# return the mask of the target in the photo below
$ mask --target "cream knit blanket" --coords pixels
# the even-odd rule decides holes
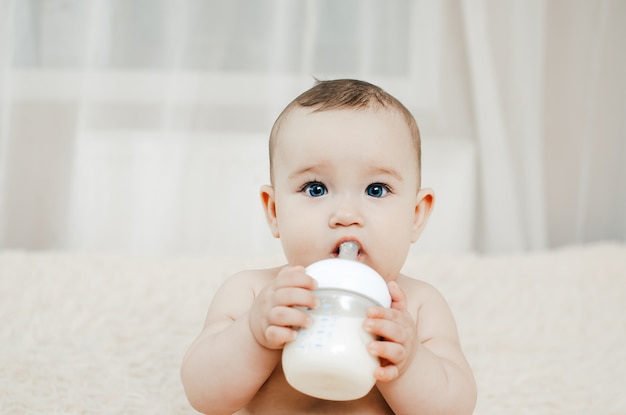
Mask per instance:
[[[186,401],[179,378],[179,361],[202,325],[210,299],[222,280],[239,269],[276,265],[280,258],[134,258],[123,256],[87,254],[0,252],[0,414],[195,414]],[[608,243],[525,255],[494,257],[471,255],[425,255],[408,258],[404,272],[430,282],[441,290],[455,313],[465,352],[474,369],[480,394],[475,414],[626,414],[626,245]]]

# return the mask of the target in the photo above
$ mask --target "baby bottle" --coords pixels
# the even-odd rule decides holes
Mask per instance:
[[[322,399],[340,401],[353,400],[365,396],[375,384],[374,372],[380,363],[377,357],[371,355],[365,347],[375,337],[364,330],[363,325],[366,315],[366,310],[371,306],[390,307],[391,299],[385,280],[370,267],[355,260],[360,246],[354,242],[346,242],[341,245],[339,258],[321,260],[307,267],[305,272],[317,281],[318,287],[315,292],[321,304],[315,309],[306,311],[313,317],[313,323],[310,327],[300,329],[295,340],[285,345],[282,356],[282,366],[287,381],[294,388],[305,394]]]

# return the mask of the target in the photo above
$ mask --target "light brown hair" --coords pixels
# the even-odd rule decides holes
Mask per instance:
[[[407,122],[416,152],[417,157],[418,173],[421,165],[421,148],[419,128],[412,114],[400,101],[379,87],[370,83],[358,80],[348,79],[339,79],[337,80],[317,81],[314,86],[297,97],[281,112],[274,124],[270,134],[269,148],[270,164],[270,176],[273,183],[273,154],[281,122],[292,109],[296,107],[314,108],[314,112],[344,109],[390,109],[399,111]]]

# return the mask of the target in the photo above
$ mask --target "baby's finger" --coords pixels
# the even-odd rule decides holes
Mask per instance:
[[[399,311],[395,310],[376,308],[373,307],[368,310],[367,318],[364,323],[365,330],[375,336],[381,337],[387,340],[399,343],[403,343],[411,340],[412,332],[406,329],[402,322],[402,316],[397,315]]]
[[[394,365],[398,364],[407,358],[407,352],[404,346],[400,344],[392,342],[384,341],[373,341],[368,344],[368,350],[371,354],[376,356],[389,362]]]
[[[295,340],[297,334],[296,330],[286,327],[272,325],[267,327],[265,331],[266,347],[273,349],[283,348],[285,344]]]
[[[403,311],[407,309],[407,302],[405,294],[396,281],[390,281],[388,284],[388,289],[392,299],[391,308],[394,309]]]
[[[305,307],[311,309],[315,309],[319,303],[319,300],[311,290],[295,287],[285,287],[276,291],[274,295],[274,300],[276,305],[285,306],[296,306]]]
[[[394,321],[400,318],[400,315],[397,310],[389,308],[377,306],[372,306],[367,309],[366,313],[368,318],[373,319],[378,319]]]
[[[392,381],[398,377],[399,373],[397,366],[393,365],[388,365],[386,366],[382,366],[376,369],[374,375],[377,381],[388,382]]]
[[[287,266],[282,269],[274,280],[274,284],[276,288],[289,287],[296,287],[313,290],[317,287],[316,281],[305,273],[305,268],[301,266]]]
[[[271,308],[267,315],[267,323],[268,327],[276,326],[287,327],[309,327],[313,321],[311,316],[304,311],[296,308],[283,306]]]

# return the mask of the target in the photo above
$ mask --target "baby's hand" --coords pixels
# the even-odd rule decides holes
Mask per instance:
[[[311,317],[304,311],[293,307],[297,306],[314,309],[318,301],[312,290],[316,288],[316,281],[305,273],[304,267],[298,266],[287,266],[280,270],[277,276],[268,285],[264,287],[256,298],[249,312],[249,320],[250,328],[257,342],[268,349],[280,349],[287,343],[295,339],[297,328],[309,326],[312,322]]]
[[[392,381],[402,374],[409,366],[417,349],[417,329],[414,321],[407,310],[406,296],[397,283],[393,281],[388,284],[392,300],[391,308],[377,307],[369,307],[367,315],[368,317],[365,322],[365,329],[376,336],[383,337],[378,341],[373,341],[368,344],[368,351],[381,359],[381,366],[375,372],[376,379],[385,382]]]

